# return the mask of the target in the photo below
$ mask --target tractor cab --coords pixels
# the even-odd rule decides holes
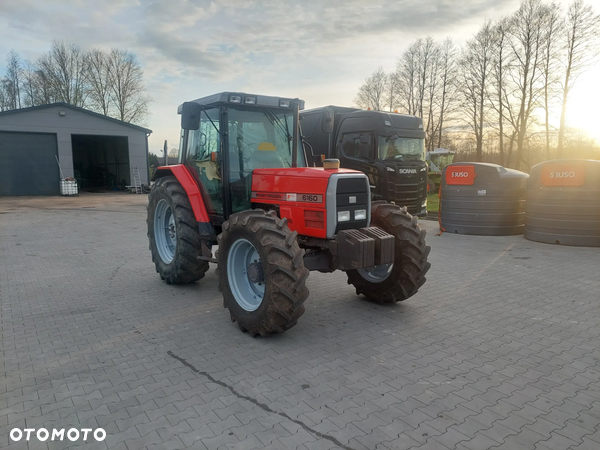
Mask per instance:
[[[212,223],[227,219],[233,213],[250,209],[252,174],[255,169],[306,167],[306,158],[296,128],[298,110],[304,108],[304,101],[239,93],[222,93],[185,103],[179,107],[178,113],[182,115],[182,129],[179,152],[179,163],[185,165],[196,177],[203,189],[204,200]],[[294,139],[298,150],[293,161]]]

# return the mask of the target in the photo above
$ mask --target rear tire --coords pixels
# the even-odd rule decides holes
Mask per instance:
[[[252,336],[280,333],[294,326],[299,318],[304,312],[304,302],[308,296],[308,290],[304,284],[309,273],[303,262],[304,250],[300,249],[297,242],[297,233],[289,230],[286,219],[279,219],[274,212],[267,213],[262,210],[250,210],[233,214],[223,223],[222,232],[218,237],[219,249],[216,254],[218,262],[219,289],[223,292],[224,307],[228,308],[233,322],[237,322],[241,330],[250,332]]]
[[[159,178],[151,189],[147,211],[147,225],[150,251],[157,271],[168,284],[184,284],[191,283],[203,278],[209,267],[209,262],[198,259],[202,255],[201,242],[197,222],[194,216],[187,194],[175,177],[171,176]]]
[[[410,215],[405,207],[401,208],[383,201],[372,202],[372,209],[371,226],[376,226],[391,234],[395,237],[395,256],[393,265],[378,266],[370,268],[348,271],[348,284],[354,285],[357,295],[363,294],[367,299],[381,304],[402,301],[416,294],[418,290],[426,281],[425,275],[431,266],[427,259],[430,249],[425,242],[426,231],[419,227],[417,218]]]

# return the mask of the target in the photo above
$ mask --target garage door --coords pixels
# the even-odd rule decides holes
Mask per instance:
[[[55,157],[57,153],[57,142],[56,135],[51,134],[0,132],[0,195],[59,195],[59,171]]]

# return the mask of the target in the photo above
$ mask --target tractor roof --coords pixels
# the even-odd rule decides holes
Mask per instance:
[[[192,101],[204,106],[210,106],[220,104],[236,104],[249,105],[261,107],[279,108],[286,109],[291,109],[291,102],[296,99],[279,97],[242,93],[244,92],[222,92],[194,100]],[[304,109],[304,101],[298,99],[300,110]],[[181,114],[182,104],[178,108],[178,113]]]

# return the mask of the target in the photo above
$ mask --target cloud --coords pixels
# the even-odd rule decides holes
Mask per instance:
[[[105,0],[93,3],[86,0],[0,0],[0,75],[3,69],[1,58],[14,48],[22,57],[33,60],[49,50],[52,39],[79,44],[83,49],[116,47],[134,53],[143,67],[149,94],[155,98],[152,121],[148,126],[156,131],[152,138],[161,142],[172,128],[170,141],[175,141],[178,133],[173,116],[174,108],[183,101],[223,90],[244,90],[268,95],[297,96],[305,99],[310,107],[328,104],[351,104],[361,83],[379,66],[392,71],[396,60],[414,39],[430,35],[439,40],[451,35],[457,43],[473,35],[486,19],[495,19],[518,8],[519,0],[463,0],[458,6],[455,0],[330,0],[325,2],[321,0]]]

